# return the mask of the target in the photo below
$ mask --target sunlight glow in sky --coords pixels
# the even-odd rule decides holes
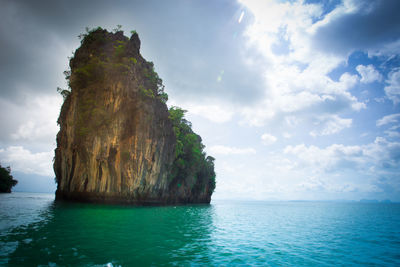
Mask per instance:
[[[216,158],[217,188],[212,198],[243,199],[289,199],[358,200],[363,198],[400,201],[400,18],[400,2],[395,0],[377,1],[330,0],[290,1],[271,0],[209,1],[118,1],[111,3],[100,1],[96,7],[73,0],[68,6],[61,1],[42,1],[37,5],[22,1],[3,0],[0,13],[1,55],[0,115],[3,126],[0,132],[0,163],[10,165],[20,183],[16,189],[36,191],[50,191],[56,189],[53,180],[52,161],[58,127],[56,123],[62,99],[56,92],[57,86],[65,86],[62,73],[67,67],[67,58],[79,45],[78,35],[87,27],[101,26],[110,30],[120,23],[127,34],[134,28],[141,38],[143,56],[154,63],[169,95],[169,105],[176,105],[188,110],[188,119],[192,122],[195,131],[202,136],[207,152]]]

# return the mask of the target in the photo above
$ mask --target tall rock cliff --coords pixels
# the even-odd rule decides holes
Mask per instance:
[[[184,119],[184,110],[174,107],[169,110],[166,105],[167,96],[163,89],[162,81],[154,71],[153,64],[145,60],[140,54],[140,39],[134,31],[130,39],[123,35],[122,31],[112,33],[99,28],[83,34],[81,45],[70,60],[70,71],[65,72],[71,90],[63,90],[64,101],[58,121],[60,128],[57,138],[57,147],[55,151],[54,168],[57,183],[56,200],[64,200],[140,204],[209,203],[215,186],[214,159],[205,155],[200,137],[191,130],[189,122]]]

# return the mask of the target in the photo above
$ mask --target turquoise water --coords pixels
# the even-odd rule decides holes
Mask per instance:
[[[58,203],[54,203],[54,196],[46,194],[14,193],[0,195],[0,265],[21,266],[56,265],[95,266],[221,266],[251,265],[256,266],[355,266],[359,265],[400,266],[400,204],[309,202],[245,202],[213,201],[211,205],[202,205],[167,207],[135,207]]]

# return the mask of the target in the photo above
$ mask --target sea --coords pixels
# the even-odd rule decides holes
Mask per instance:
[[[231,201],[213,200],[210,205],[194,205],[146,207],[68,203],[54,202],[54,194],[24,193],[0,194],[0,266],[7,266],[400,266],[400,204],[390,203],[330,202]]]

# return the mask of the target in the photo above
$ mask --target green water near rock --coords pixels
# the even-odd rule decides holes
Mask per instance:
[[[35,265],[56,263],[60,265],[82,265],[111,264],[124,266],[158,264],[169,262],[174,258],[184,259],[189,262],[202,259],[207,247],[204,242],[210,239],[212,224],[211,222],[213,207],[208,205],[167,207],[136,207],[62,203],[54,203],[50,200],[41,211],[36,222],[10,229],[6,238],[2,235],[2,242],[17,244],[15,251],[9,255],[8,263],[12,265],[26,264]],[[187,249],[192,251],[191,255],[186,254]],[[7,260],[3,257],[3,263]]]
[[[54,195],[44,194],[14,193],[0,196],[0,265],[19,266],[221,266],[253,265],[260,266],[301,266],[368,265],[395,266],[400,264],[400,204],[333,203],[325,202],[246,202],[214,201],[209,205],[174,206],[166,207],[140,207],[60,203],[54,203]]]

